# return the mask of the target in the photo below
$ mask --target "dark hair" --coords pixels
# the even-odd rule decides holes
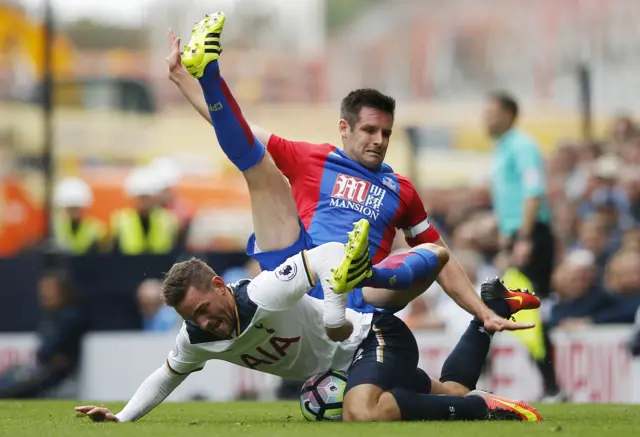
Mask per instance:
[[[513,96],[507,92],[503,91],[495,91],[490,93],[489,97],[493,100],[497,101],[503,109],[511,115],[515,119],[519,116],[519,106],[517,102]]]
[[[341,101],[340,115],[341,119],[347,120],[352,130],[359,119],[360,112],[363,107],[373,108],[389,114],[393,117],[395,116],[395,107],[396,103],[394,98],[386,95],[377,90],[369,88],[365,88],[352,91]]]
[[[213,277],[217,276],[216,272],[204,262],[196,258],[192,258],[186,261],[174,264],[164,278],[162,284],[162,294],[165,304],[169,306],[174,307],[182,301],[190,287],[194,287],[202,291],[206,291],[210,288]]]

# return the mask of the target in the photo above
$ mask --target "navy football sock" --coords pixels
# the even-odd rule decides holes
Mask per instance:
[[[491,341],[493,334],[485,330],[483,322],[477,319],[471,321],[469,326],[451,353],[447,358],[443,366],[440,381],[445,382],[451,381],[461,384],[470,390],[474,390],[479,379],[489,351]],[[486,303],[498,316],[507,317],[511,314],[507,303],[503,300],[497,300]]]
[[[242,171],[246,170],[258,164],[264,155],[266,147],[255,138],[236,101],[220,73],[218,61],[213,61],[207,65],[203,76],[199,79],[220,146],[229,159]]]
[[[483,420],[488,418],[488,408],[484,400],[478,396],[469,396],[465,397],[438,395],[420,394],[404,389],[394,389],[389,392],[394,396],[400,410],[402,421],[422,421],[431,420],[435,421],[454,420]]]
[[[372,276],[363,281],[362,285],[396,290],[402,290],[407,289],[412,285],[425,280],[436,271],[438,263],[438,259],[436,254],[426,249],[418,248],[406,253],[393,255],[388,257],[384,260],[372,267]]]

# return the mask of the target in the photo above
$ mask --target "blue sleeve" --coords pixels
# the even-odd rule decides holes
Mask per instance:
[[[615,323],[634,323],[636,314],[639,306],[640,306],[640,298],[634,298],[636,299],[618,297],[613,295],[614,299],[609,306],[597,312],[592,318],[592,319],[595,324]]]
[[[542,196],[545,192],[545,179],[544,164],[542,156],[538,147],[533,141],[527,138],[520,138],[515,146],[515,164],[522,178],[522,184],[526,197],[537,197]]]
[[[558,303],[552,308],[548,323],[549,327],[552,328],[559,324],[563,320],[569,318],[577,318],[588,317],[593,318],[595,314],[599,314],[600,308],[610,308],[612,305],[613,297],[607,293],[599,290],[592,290],[586,295],[578,299],[570,301]]]

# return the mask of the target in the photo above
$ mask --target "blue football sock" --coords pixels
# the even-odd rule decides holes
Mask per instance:
[[[202,88],[212,121],[220,146],[229,159],[242,171],[246,170],[258,164],[264,155],[265,151],[265,146],[255,138],[236,101],[220,73],[218,62],[214,61],[208,64],[203,75],[199,80]]]
[[[419,248],[406,253],[389,256],[384,260],[372,267],[372,276],[365,280],[362,285],[396,290],[405,290],[415,284],[425,280],[434,274],[438,265],[438,259],[436,254],[426,249]]]
[[[480,376],[488,354],[493,334],[485,330],[483,322],[477,319],[471,321],[469,326],[443,365],[441,375],[440,382],[447,382],[449,381],[461,384],[470,390],[474,390]],[[503,300],[493,300],[487,304],[496,314],[502,317],[508,317],[510,313],[509,305]]]
[[[421,394],[405,389],[394,389],[389,392],[394,396],[401,413],[401,420],[406,421],[425,421],[430,420],[434,421],[457,420],[483,420],[488,418],[488,408],[484,400],[478,396],[469,396],[465,397],[453,396]]]

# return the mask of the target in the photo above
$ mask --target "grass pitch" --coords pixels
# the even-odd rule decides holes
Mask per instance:
[[[314,423],[305,421],[301,415],[297,404],[284,402],[274,403],[243,402],[229,403],[165,403],[136,423],[93,423],[88,418],[79,416],[73,409],[76,404],[90,404],[70,401],[2,401],[0,405],[0,436],[23,437],[39,437],[58,436],[81,437],[103,436],[124,437],[150,436],[157,437],[214,437],[218,436],[321,437],[356,436],[414,437],[418,436],[449,437],[527,437],[532,436],[623,437],[640,435],[640,406],[599,405],[543,405],[538,408],[545,420],[540,423],[502,422],[466,422],[378,423],[374,424]],[[104,406],[117,413],[123,405],[118,403],[108,403]]]

